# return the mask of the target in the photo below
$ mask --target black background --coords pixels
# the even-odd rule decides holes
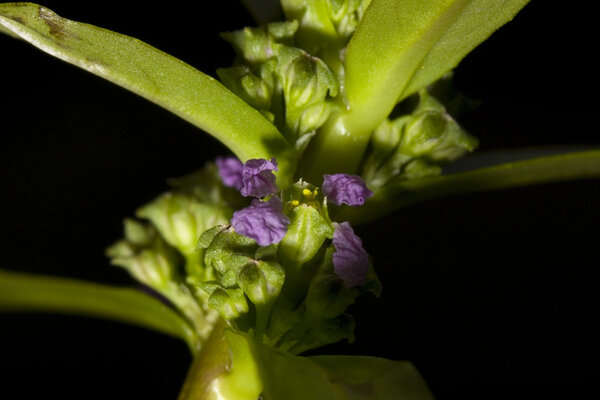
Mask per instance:
[[[424,376],[437,398],[538,398],[559,394],[575,399],[587,389],[597,391],[598,365],[598,238],[600,189],[597,180],[555,184],[434,200],[402,210],[385,219],[357,229],[374,261],[385,288],[381,299],[365,298],[353,308],[357,323],[356,343],[332,345],[324,353],[366,354],[412,361]],[[133,284],[125,272],[109,266],[102,250],[121,236],[121,219],[167,188],[165,180],[194,170],[226,149],[213,139],[156,106],[98,78],[44,54],[21,41],[0,36],[0,181],[3,187],[0,203],[0,267],[122,285]],[[482,102],[478,108],[458,120],[481,140],[480,151],[529,146],[598,144],[597,107],[591,84],[598,79],[590,58],[595,49],[591,11],[549,1],[534,0],[513,20],[467,57],[456,71],[456,89]],[[113,322],[78,317],[12,314],[0,316],[0,398],[176,398],[190,360],[185,344],[166,336]],[[254,24],[237,0],[213,2],[171,2],[155,7],[145,3],[106,1],[75,4],[50,0],[44,4],[66,18],[87,22],[137,37],[212,75],[217,67],[230,65],[233,54],[217,32]],[[211,8],[200,10],[190,4],[211,4]]]

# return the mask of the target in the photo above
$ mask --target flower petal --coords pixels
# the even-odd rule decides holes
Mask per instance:
[[[243,186],[241,189],[241,194],[245,197],[254,197],[261,198],[275,193],[279,190],[275,182],[276,178],[272,171],[278,171],[275,157],[270,160],[260,159],[252,159],[247,161],[243,166],[242,173]]]
[[[286,234],[290,220],[282,213],[283,207],[281,199],[274,195],[269,201],[261,201],[257,199],[252,200],[250,206],[235,212],[231,221],[234,228],[237,233],[251,238],[257,241],[260,246],[266,246],[280,242]]]
[[[233,157],[217,157],[215,161],[220,175],[224,185],[230,187],[232,187],[238,190],[241,190],[243,186],[243,181],[242,174],[243,164],[237,158]]]
[[[363,205],[366,199],[374,194],[368,189],[362,178],[356,175],[338,174],[326,175],[324,177],[324,181],[322,187],[323,192],[327,197],[328,201],[336,205],[340,205],[343,203],[352,206],[358,206]]]
[[[333,244],[336,250],[333,255],[334,273],[349,287],[364,285],[369,266],[369,262],[367,254],[362,245],[362,241],[354,232],[349,222],[335,223],[334,221],[333,225],[335,229],[333,236]]]

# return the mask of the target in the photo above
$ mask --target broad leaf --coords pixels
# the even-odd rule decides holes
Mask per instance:
[[[376,192],[358,211],[349,207],[336,209],[334,213],[334,219],[350,221],[354,224],[364,223],[380,217],[396,209],[402,208],[421,201],[455,194],[521,187],[552,182],[558,182],[579,179],[600,179],[600,149],[541,157],[522,161],[517,161],[464,172],[421,179],[405,180],[390,184]]]
[[[429,400],[434,398],[422,377],[409,361],[393,361],[375,357],[359,356],[322,356],[306,357],[294,356],[262,346],[257,346],[260,373],[263,381],[265,399],[300,400],[309,399],[332,400]]]
[[[197,337],[185,319],[157,299],[149,295],[134,289],[114,287],[70,279],[11,272],[4,270],[0,270],[0,312],[47,312],[97,317],[110,319],[144,327],[182,339],[186,342],[194,353],[199,345]]]
[[[454,67],[474,48],[486,39],[501,26],[512,19],[529,0],[373,0],[366,12],[348,46],[346,62],[346,80],[345,87],[353,122],[363,124],[368,131],[386,117],[398,101],[432,83]]]
[[[279,164],[279,184],[284,185],[290,182],[295,169],[295,159],[294,152],[276,128],[258,112],[215,80],[181,61],[136,39],[91,25],[75,22],[61,17],[49,9],[30,3],[0,3],[0,31],[19,37],[50,54],[95,74],[148,99],[213,135],[227,146],[243,161],[252,158],[267,158],[276,157]]]

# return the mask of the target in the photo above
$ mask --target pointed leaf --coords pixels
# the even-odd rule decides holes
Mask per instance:
[[[134,289],[114,287],[70,279],[11,272],[4,270],[0,270],[0,312],[48,312],[105,318],[144,327],[182,339],[195,351],[198,345],[197,337],[188,324],[183,318],[156,298]]]
[[[350,221],[354,224],[364,223],[376,219],[397,209],[402,208],[421,201],[455,194],[513,188],[552,182],[557,182],[580,179],[600,179],[600,150],[596,149],[542,157],[521,161],[517,161],[453,174],[421,179],[406,180],[391,184],[377,191],[360,209],[340,208],[335,214],[335,219]]]
[[[361,124],[368,131],[385,118],[399,100],[432,83],[454,67],[474,48],[486,39],[498,28],[512,19],[529,0],[373,0],[366,12],[348,46],[346,65],[346,93],[351,110],[352,122]]]
[[[286,186],[295,169],[295,157],[292,149],[275,127],[258,112],[215,80],[181,61],[139,40],[94,26],[64,19],[49,9],[31,3],[0,3],[0,32],[16,35],[52,55],[95,74],[129,90],[163,107],[214,136],[225,144],[243,161],[252,158],[269,158],[276,157],[279,164],[280,185]]]

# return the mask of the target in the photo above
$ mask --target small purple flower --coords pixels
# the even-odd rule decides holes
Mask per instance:
[[[245,198],[250,196],[260,198],[276,193],[279,190],[275,182],[276,178],[272,171],[277,171],[277,163],[274,157],[270,160],[260,159],[252,159],[247,161],[243,166],[242,174],[243,186],[241,189],[241,193]]]
[[[243,186],[243,181],[242,174],[243,164],[237,158],[233,157],[217,157],[215,161],[219,171],[222,180],[224,185],[226,186],[235,188],[237,190],[241,190]]]
[[[256,199],[252,200],[250,206],[235,212],[231,221],[236,232],[253,239],[261,246],[267,246],[281,241],[285,235],[291,220],[282,213],[283,205],[281,200],[278,196],[274,196],[267,201],[263,201]]]
[[[358,206],[363,205],[366,199],[374,194],[368,189],[362,178],[356,175],[340,174],[335,174],[329,175],[325,174],[322,189],[324,194],[330,202],[336,205],[340,205],[344,203],[351,206]]]
[[[362,241],[354,232],[349,222],[335,223],[334,221],[333,225],[335,230],[333,236],[333,244],[336,250],[333,255],[334,273],[349,287],[364,285],[369,266],[369,262],[367,254],[362,245]]]

